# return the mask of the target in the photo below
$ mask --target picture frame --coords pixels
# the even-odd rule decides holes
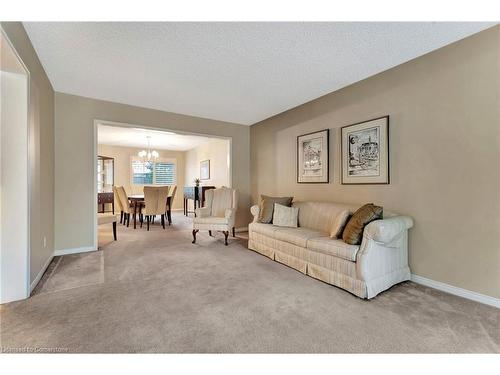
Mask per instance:
[[[341,128],[341,183],[345,185],[350,184],[390,184],[389,149],[389,115],[345,126]]]
[[[323,130],[297,136],[297,183],[329,183],[329,139],[330,133],[329,129]]]
[[[200,180],[209,180],[210,178],[210,160],[205,160],[200,162]]]

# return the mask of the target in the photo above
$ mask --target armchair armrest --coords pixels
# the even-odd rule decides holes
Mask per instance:
[[[225,217],[228,221],[228,225],[233,228],[235,224],[236,208],[227,208],[225,211]]]
[[[388,246],[399,238],[403,233],[405,231],[413,226],[413,221],[410,217],[404,216],[395,216],[386,219],[376,220],[368,224],[364,229],[363,237]]]
[[[231,219],[235,217],[236,212],[236,208],[227,208],[225,211],[225,218],[227,219]]]
[[[210,216],[210,208],[208,207],[204,207],[200,208],[196,208],[195,211],[196,216],[202,218],[202,217],[206,217]]]
[[[257,205],[253,205],[250,209],[251,213],[253,216],[253,222],[257,222],[260,212],[260,207]]]

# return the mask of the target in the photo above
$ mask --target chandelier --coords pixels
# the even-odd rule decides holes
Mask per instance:
[[[138,156],[141,158],[148,168],[150,168],[155,161],[156,161],[159,156],[159,153],[155,150],[151,150],[151,137],[147,135],[147,148],[146,150],[142,150],[138,152]]]

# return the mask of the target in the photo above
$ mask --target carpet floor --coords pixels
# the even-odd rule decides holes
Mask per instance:
[[[345,291],[318,281],[247,249],[247,241],[244,234],[230,240],[229,246],[224,246],[222,233],[212,237],[200,232],[197,245],[191,244],[190,220],[175,212],[172,226],[164,230],[156,223],[149,231],[118,226],[118,241],[112,241],[111,228],[101,226],[99,237],[100,251],[55,258],[30,299],[1,305],[0,335],[2,351],[85,352],[242,353],[395,353],[500,352],[500,310],[408,282],[397,285],[371,300],[362,300]]]

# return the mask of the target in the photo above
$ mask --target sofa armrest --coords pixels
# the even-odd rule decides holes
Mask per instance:
[[[195,211],[196,217],[201,217],[199,218],[206,217],[210,216],[210,208],[208,207],[203,207],[201,208],[196,208]]]
[[[253,205],[250,209],[251,213],[253,216],[253,222],[258,222],[258,218],[260,213],[260,207],[257,205]]]
[[[376,220],[368,224],[364,229],[363,237],[369,240],[372,240],[385,246],[391,247],[391,244],[398,240],[404,232],[413,226],[413,221],[410,217],[404,216],[396,216],[385,219]]]

